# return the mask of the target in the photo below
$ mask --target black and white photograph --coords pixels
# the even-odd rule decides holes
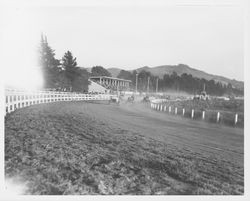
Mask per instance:
[[[76,195],[82,199],[106,195],[119,197],[136,195],[136,199],[155,198],[166,199],[178,196],[181,200],[188,196],[218,196],[222,199],[236,196],[237,200],[246,199],[246,153],[247,143],[246,100],[246,53],[247,47],[246,28],[248,12],[246,0],[199,0],[185,1],[164,0],[126,1],[120,0],[68,1],[5,1],[1,10],[1,69],[3,92],[1,99],[2,132],[1,137],[2,170],[1,199],[20,198],[25,199],[27,195],[42,198],[46,196],[57,198]]]

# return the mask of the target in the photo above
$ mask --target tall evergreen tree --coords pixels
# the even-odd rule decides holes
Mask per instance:
[[[39,50],[39,62],[43,76],[44,80],[44,88],[52,88],[56,87],[58,73],[60,70],[59,65],[60,67],[60,61],[55,58],[55,54],[53,49],[48,45],[47,38],[46,36],[41,35],[41,38]]]
[[[64,55],[62,59],[62,70],[64,79],[62,79],[63,82],[65,87],[71,91],[85,92],[88,91],[88,80],[89,74],[86,69],[82,68],[79,68],[77,65],[76,59],[69,50]]]
[[[75,59],[70,51],[67,51],[64,55],[62,59],[62,69],[64,70],[64,74],[67,79],[68,79],[69,83],[68,89],[69,87],[72,90],[74,80],[75,80],[78,75],[77,71],[78,69],[77,65],[76,58]]]

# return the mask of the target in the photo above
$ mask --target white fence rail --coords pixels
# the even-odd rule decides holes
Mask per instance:
[[[156,99],[150,102],[150,106],[152,109],[164,112],[166,112],[166,105],[163,104],[161,100],[156,100]],[[216,121],[218,124],[219,120],[220,122],[221,116],[220,112],[216,112]],[[234,117],[234,124],[235,126],[238,122],[238,113],[235,113],[233,119]],[[191,111],[191,119],[194,119],[195,114],[195,110],[193,108]],[[206,112],[204,111],[202,111],[202,120],[205,120],[205,116]],[[185,114],[186,109],[184,108],[182,108],[182,116],[186,115]],[[170,105],[168,108],[168,113],[172,113],[171,109],[173,108]],[[177,107],[175,107],[174,114],[177,115]]]
[[[8,113],[15,111],[17,109],[25,107],[36,104],[55,102],[62,101],[79,101],[98,100],[110,100],[111,96],[112,97],[117,95],[103,94],[85,94],[68,92],[46,91],[24,91],[8,90],[9,89],[5,90],[5,114]]]

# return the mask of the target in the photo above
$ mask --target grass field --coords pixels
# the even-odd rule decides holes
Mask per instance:
[[[244,191],[244,140],[243,129],[230,128],[198,122],[167,115],[153,111],[141,104],[107,105],[79,102],[62,102],[37,105],[15,111],[5,118],[5,178],[21,177],[27,183],[28,189],[26,194],[159,194],[232,194],[242,195]]]

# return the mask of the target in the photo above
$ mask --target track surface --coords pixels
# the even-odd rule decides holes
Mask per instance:
[[[5,168],[7,176],[21,175],[30,182],[30,189],[28,193],[35,194],[244,194],[244,134],[243,129],[227,127],[183,118],[151,110],[148,105],[136,103],[132,104],[111,105],[77,102],[63,102],[37,105],[19,110],[7,116],[5,126]]]
[[[243,162],[243,156],[244,148],[243,144],[244,133],[243,129],[227,127],[223,126],[184,118],[167,114],[163,112],[159,112],[152,110],[147,106],[143,104],[121,104],[120,106],[110,105],[87,104],[82,106],[84,111],[87,114],[105,122],[113,127],[131,131],[142,135],[148,137],[164,142],[178,145],[179,146],[190,147],[198,151],[202,152],[204,151],[213,154],[222,154],[223,156],[228,155],[232,158],[241,163]]]

